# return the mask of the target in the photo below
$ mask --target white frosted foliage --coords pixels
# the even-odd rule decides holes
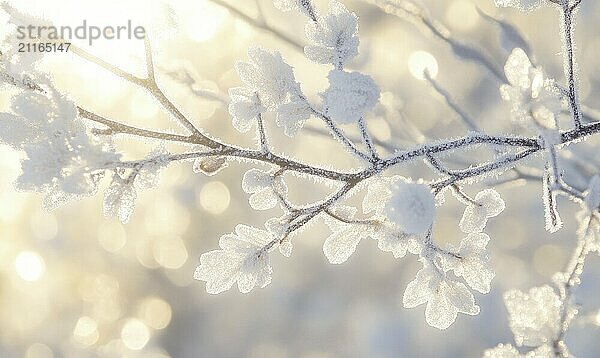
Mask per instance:
[[[266,287],[271,281],[272,269],[270,265],[269,255],[265,248],[273,238],[271,234],[264,230],[244,225],[237,225],[234,233],[223,235],[219,241],[220,249],[201,254],[199,265],[194,272],[194,279],[206,282],[206,289],[208,293],[215,294],[228,290],[237,282],[239,292],[248,293],[255,287]]]
[[[403,231],[409,234],[421,234],[425,232],[430,228],[434,221],[435,215],[435,200],[430,188],[428,185],[407,180],[401,180],[393,185],[391,189],[392,195],[386,207],[387,217]]]
[[[546,3],[546,0],[495,0],[496,6],[501,7],[512,7],[524,11],[531,11],[536,9],[540,7]]]
[[[243,83],[249,91],[244,94],[257,93],[261,103],[269,108],[273,108],[280,104],[285,102],[289,93],[300,93],[299,86],[295,79],[292,67],[285,62],[279,52],[275,52],[269,51],[260,47],[253,46],[248,51],[249,62],[240,61],[236,63],[236,69]],[[241,91],[236,91],[235,95],[242,95]]]
[[[328,75],[330,87],[322,94],[325,111],[332,119],[342,124],[355,123],[369,110],[377,104],[380,94],[379,89],[372,78],[366,75],[356,72],[349,72],[338,70],[332,70]]]
[[[414,254],[419,254],[422,248],[423,238],[417,235],[412,235],[402,231],[396,225],[386,222],[385,222],[372,226],[369,236],[378,241],[378,248],[383,251],[392,253],[395,258],[401,258],[405,256],[407,252]]]
[[[413,308],[426,303],[425,317],[428,324],[439,329],[445,329],[454,323],[459,312],[470,315],[477,315],[481,309],[475,303],[473,295],[464,284],[448,279],[428,263],[424,263],[423,267],[417,274],[415,279],[408,284],[403,296],[403,304],[405,308]]]
[[[536,347],[549,342],[556,338],[560,328],[560,322],[561,300],[554,290],[550,286],[546,285],[545,286],[532,288],[526,293],[516,290],[507,291],[504,295],[504,300],[509,316],[509,321],[510,327],[514,335],[515,341],[518,346],[527,346]]]
[[[329,12],[315,22],[308,23],[306,27],[306,36],[310,44],[304,47],[304,52],[308,58],[317,63],[325,64],[330,63],[340,69],[350,60],[358,54],[359,37],[358,39],[358,20],[355,14],[347,10],[345,6],[337,1],[331,1]]]
[[[587,211],[591,213],[600,209],[600,175],[596,175],[589,181],[588,187],[586,191],[584,200]]]
[[[235,128],[242,133],[246,133],[256,125],[258,116],[266,111],[266,110],[261,103],[257,93],[243,87],[236,87],[229,90],[230,101],[228,109],[232,119],[232,123]]]
[[[490,292],[491,286],[491,282],[495,275],[489,257],[486,247],[490,240],[489,236],[483,233],[472,233],[462,240],[457,251],[453,251],[458,257],[451,255],[444,256],[444,268],[453,270],[457,277],[463,277],[465,281],[472,289],[485,294]]]
[[[249,201],[251,207],[257,210],[266,210],[274,208],[280,200],[278,194],[283,195],[287,193],[287,186],[280,176],[275,177],[270,173],[265,172],[254,168],[245,173],[242,180],[242,188],[246,193],[250,194]]]
[[[516,348],[509,344],[500,344],[493,349],[489,349],[484,352],[483,358],[555,358],[554,350],[548,345],[543,345],[525,354],[520,354]]]
[[[537,123],[536,128],[553,128],[557,117],[561,109],[561,102],[553,83],[551,79],[547,78],[542,69],[534,67],[523,49],[519,48],[515,48],[508,57],[504,67],[505,74],[509,83],[501,85],[500,90],[503,99],[511,104],[511,115],[514,120],[528,127],[532,127]],[[544,130],[544,137],[551,138],[552,131]]]
[[[106,218],[116,217],[121,223],[126,224],[129,220],[135,206],[135,201],[138,196],[131,180],[126,180],[115,174],[112,182],[105,192],[103,202],[103,213]]]
[[[290,101],[279,105],[276,111],[276,122],[278,126],[283,128],[285,134],[289,137],[294,137],[303,126],[306,121],[310,118],[312,111],[306,100],[303,99],[297,96],[291,96]]]
[[[466,233],[475,233],[482,232],[486,225],[489,218],[499,215],[505,208],[505,203],[496,190],[492,189],[485,189],[477,194],[474,199],[474,203],[468,203],[459,224],[461,230]]]

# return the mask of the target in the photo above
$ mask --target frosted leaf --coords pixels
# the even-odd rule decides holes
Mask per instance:
[[[357,246],[362,239],[368,236],[371,227],[367,225],[351,223],[357,210],[355,208],[346,206],[334,206],[329,211],[338,218],[329,216],[325,217],[325,224],[328,225],[332,233],[325,241],[323,247],[323,252],[331,264],[340,264],[345,262],[355,251]]]
[[[331,70],[328,76],[330,86],[325,92],[321,94],[326,114],[336,121],[342,124],[356,123],[366,112],[377,104],[380,94],[379,89],[372,78],[357,72],[347,72],[339,70]]]
[[[531,11],[536,9],[540,7],[547,2],[544,0],[495,0],[496,6],[501,7],[512,7],[518,9],[522,11]]]
[[[279,244],[279,250],[282,255],[286,257],[291,257],[293,249],[293,245],[291,241],[291,237],[290,236],[294,234],[288,234],[289,225],[291,217],[291,213],[287,213],[282,216],[269,219],[265,224],[265,227],[269,233],[270,232],[273,237],[278,238],[282,238]]]
[[[443,259],[443,265],[446,270],[450,269],[454,271],[455,275],[459,277],[463,277],[466,283],[473,289],[484,294],[489,293],[491,288],[490,284],[495,275],[491,265],[486,247],[490,239],[489,236],[483,233],[472,233],[462,240],[457,251],[453,251],[460,257],[449,255],[445,255]]]
[[[331,1],[329,12],[323,17],[319,18],[317,22],[311,22],[306,25],[306,35],[310,44],[304,47],[305,55],[311,60],[317,63],[324,64],[330,63],[340,69],[350,60],[358,54],[359,37],[358,39],[358,20],[355,14],[347,10],[344,5],[336,1]]]
[[[600,209],[600,175],[596,175],[589,181],[588,187],[586,191],[584,200],[586,207],[587,211],[591,213]]]
[[[138,186],[142,188],[150,189],[158,187],[160,179],[160,170],[167,166],[170,162],[170,154],[165,149],[163,144],[159,147],[154,149],[146,158],[143,165],[139,170],[135,178],[135,181]]]
[[[314,12],[310,0],[274,0],[275,7],[281,11],[285,12],[297,10],[303,13],[308,16],[313,16]]]
[[[287,186],[280,176],[275,177],[269,173],[253,168],[245,173],[242,182],[242,188],[246,193],[250,194],[249,201],[251,207],[257,210],[266,210],[274,208],[279,201],[278,194],[283,195],[287,194]]]
[[[556,196],[556,192],[552,189],[550,173],[547,167],[542,182],[542,197],[544,206],[545,224],[545,229],[551,233],[556,232],[562,228],[563,223],[558,211],[557,206]]]
[[[446,329],[455,321],[459,312],[471,315],[477,315],[480,311],[479,306],[476,305],[472,294],[464,284],[450,280],[444,277],[434,268],[428,263],[424,263],[423,267],[417,274],[415,279],[408,284],[403,296],[403,304],[405,308],[413,308],[427,302],[425,313],[428,324],[439,329]]]
[[[504,69],[509,84],[505,84],[500,87],[501,96],[506,101],[511,102],[511,117],[516,121],[526,126],[531,126],[535,123],[540,123],[545,128],[550,128],[554,126],[561,110],[561,104],[560,97],[556,89],[552,80],[547,78],[541,68],[535,68],[531,63],[525,52],[520,48],[515,48],[509,56],[506,62]]]
[[[364,237],[364,233],[361,232],[360,228],[354,225],[348,225],[341,230],[332,233],[325,241],[323,248],[323,252],[331,264],[340,264],[345,262],[354,252],[360,240]]]
[[[493,349],[489,349],[485,351],[483,357],[486,358],[520,358],[522,357],[519,352],[516,348],[509,344],[500,344]]]
[[[241,79],[249,91],[257,93],[261,103],[268,108],[273,108],[287,101],[289,93],[297,95],[301,93],[299,85],[295,80],[292,67],[285,63],[279,52],[271,52],[259,47],[251,47],[248,51],[248,55],[250,62],[237,62],[235,67]],[[243,118],[248,119],[253,110],[246,113],[241,111],[246,114]],[[242,91],[238,90],[236,95],[242,95]]]
[[[293,245],[289,239],[285,239],[281,241],[279,245],[279,250],[282,255],[289,258],[290,257],[291,257],[293,249]]]
[[[24,144],[36,136],[35,131],[30,122],[24,118],[10,113],[0,113],[0,142],[11,146],[17,149],[22,149]]]
[[[392,186],[391,190],[392,194],[386,208],[387,217],[403,231],[409,234],[421,234],[427,231],[433,223],[435,216],[435,200],[432,192],[429,186],[425,184],[412,182],[408,180],[402,180]]]
[[[555,292],[549,285],[531,288],[527,294],[516,289],[509,291],[504,294],[504,300],[509,316],[509,325],[514,335],[517,346],[527,346],[536,347],[546,343],[551,342],[556,338],[560,328],[560,322],[561,300]]]
[[[505,203],[496,190],[492,189],[485,189],[477,194],[474,199],[475,203],[469,203],[464,212],[459,224],[461,230],[466,233],[475,233],[483,231],[487,223],[488,218],[494,217],[500,214],[505,208]]]
[[[240,133],[245,133],[254,127],[257,122],[257,117],[266,110],[261,103],[257,93],[242,87],[236,87],[229,90],[230,101],[228,109],[229,113],[232,117],[232,124]]]
[[[299,98],[282,104],[277,107],[276,122],[278,126],[284,128],[284,133],[289,137],[294,137],[303,126],[305,122],[309,119],[312,112],[311,109],[305,100]]]
[[[195,158],[193,165],[193,169],[194,173],[201,173],[206,175],[211,176],[215,175],[228,166],[228,164],[225,157],[221,156],[211,156],[207,157]]]
[[[390,189],[391,183],[394,179],[380,178],[376,178],[368,183],[367,190],[362,202],[362,209],[365,214],[373,213],[379,215],[383,214],[385,206],[391,197],[392,193]]]
[[[420,253],[423,240],[423,238],[418,236],[408,234],[403,232],[392,224],[384,222],[373,226],[370,236],[374,239],[378,241],[378,248],[385,252],[391,252],[395,258],[400,258],[406,255],[407,251],[416,254]]]
[[[206,289],[209,294],[216,294],[228,290],[237,282],[239,292],[248,293],[255,287],[266,287],[271,281],[272,270],[269,255],[265,248],[273,238],[267,231],[244,225],[237,225],[234,233],[223,235],[219,242],[220,249],[201,254],[199,266],[195,269],[194,279],[206,282]]]
[[[114,174],[112,183],[105,192],[103,202],[103,214],[106,218],[117,217],[121,223],[126,224],[129,220],[135,206],[135,202],[137,194],[133,185],[132,181],[122,178],[118,175]]]

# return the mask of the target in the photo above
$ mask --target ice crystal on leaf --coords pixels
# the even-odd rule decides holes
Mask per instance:
[[[429,230],[434,221],[435,215],[435,200],[432,191],[428,185],[411,181],[407,179],[401,179],[391,187],[391,197],[386,207],[386,213],[391,222],[399,226],[402,231],[409,234],[421,234]]]
[[[229,106],[229,112],[232,117],[232,123],[235,128],[242,133],[245,133],[254,127],[257,122],[257,118],[260,114],[265,112],[266,110],[261,103],[257,93],[243,87],[237,87],[229,90],[229,95],[231,100]]]
[[[380,94],[379,89],[372,78],[366,75],[356,72],[349,72],[338,70],[332,70],[328,75],[330,87],[322,94],[325,111],[332,119],[342,124],[356,123],[366,112],[377,104]]]
[[[351,12],[342,4],[336,1],[331,1],[329,12],[324,16],[319,18],[317,22],[311,22],[306,25],[306,35],[310,44],[304,47],[305,54],[308,58],[317,63],[324,64],[331,63],[339,69],[343,68],[346,63],[357,55],[359,42],[358,33],[358,20],[355,14]]]
[[[223,235],[219,241],[220,249],[207,252],[201,255],[200,262],[194,274],[194,279],[206,282],[207,293],[216,294],[229,290],[237,281],[239,292],[248,293],[255,287],[266,287],[271,281],[272,270],[269,255],[266,249],[267,245],[273,240],[273,236],[267,231],[244,225],[237,225],[234,233]]]
[[[466,283],[473,289],[484,294],[489,293],[491,286],[491,282],[495,275],[491,265],[486,247],[490,239],[488,235],[481,233],[472,233],[462,240],[457,250],[450,250],[457,255],[445,255],[442,262],[445,270],[453,270],[456,276],[463,277]]]
[[[509,291],[504,294],[504,300],[509,316],[509,321],[510,327],[514,335],[515,341],[518,346],[527,346],[536,347],[552,341],[556,338],[560,328],[560,322],[561,300],[554,290],[549,285],[531,288],[527,294],[516,289]]]
[[[552,80],[547,78],[541,68],[537,68],[532,65],[526,53],[520,48],[515,48],[509,56],[506,62],[504,69],[509,84],[505,84],[500,87],[500,91],[503,99],[511,103],[511,114],[514,120],[526,126],[531,126],[537,122],[548,128],[552,127],[561,109],[561,103],[553,82]]]
[[[125,179],[115,173],[111,184],[105,192],[103,202],[103,213],[106,218],[116,217],[121,223],[126,224],[130,218],[135,206],[135,201],[137,197],[137,193],[133,184],[133,180],[129,178]]]
[[[524,11],[531,11],[540,7],[545,4],[546,0],[495,0],[496,6],[501,7],[512,7]]]
[[[477,194],[474,199],[474,203],[468,203],[459,224],[462,231],[466,233],[475,233],[482,232],[486,225],[488,219],[499,215],[505,208],[505,203],[496,190],[492,189],[485,189]]]
[[[483,358],[555,358],[554,350],[548,345],[543,345],[525,354],[520,354],[516,348],[509,344],[499,344],[496,348],[485,350]]]
[[[481,309],[475,303],[473,295],[463,283],[451,280],[428,262],[424,262],[423,268],[417,274],[415,279],[408,284],[403,296],[403,304],[405,308],[413,308],[425,303],[427,303],[425,312],[426,320],[428,324],[439,329],[446,329],[455,321],[459,312],[470,315],[477,315]]]
[[[266,210],[274,208],[277,204],[279,200],[278,194],[283,194],[287,193],[287,186],[280,176],[274,176],[270,173],[265,172],[254,168],[246,172],[243,177],[242,184],[242,188],[246,193],[250,194],[249,201],[251,207],[257,210]]]

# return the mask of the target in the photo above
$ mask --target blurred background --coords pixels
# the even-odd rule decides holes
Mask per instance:
[[[420,266],[413,255],[398,260],[378,250],[375,242],[365,239],[347,263],[337,266],[328,264],[320,248],[329,231],[319,222],[296,238],[292,258],[273,255],[273,283],[244,295],[234,289],[216,296],[206,294],[204,284],[191,278],[200,254],[218,247],[218,239],[240,222],[261,227],[267,219],[281,215],[277,209],[266,212],[252,211],[240,186],[242,173],[256,164],[233,162],[215,177],[192,173],[191,163],[174,164],[163,171],[159,189],[140,192],[133,216],[127,225],[101,217],[101,194],[50,212],[42,211],[38,194],[16,192],[11,184],[19,174],[19,155],[0,145],[0,357],[308,357],[479,357],[485,349],[512,340],[501,295],[510,288],[524,289],[550,282],[552,274],[563,269],[575,244],[575,206],[567,201],[559,202],[565,228],[553,236],[544,231],[540,182],[518,180],[498,187],[508,206],[504,213],[487,224],[495,273],[491,294],[475,296],[482,313],[476,317],[460,315],[452,327],[442,332],[425,324],[424,305],[410,311],[401,306],[402,293]],[[279,13],[270,0],[86,1],[64,0],[21,0],[8,2],[22,11],[44,17],[59,25],[119,25],[131,21],[145,26],[153,43],[159,83],[171,99],[197,124],[216,137],[235,144],[253,146],[253,137],[238,134],[231,124],[226,105],[226,91],[240,83],[233,67],[253,43],[280,51],[293,68],[304,90],[315,103],[326,86],[327,67],[310,63],[302,54],[304,20],[298,13]],[[509,105],[500,101],[498,80],[482,67],[456,57],[446,44],[411,20],[390,15],[367,1],[342,1],[360,17],[361,54],[350,67],[374,76],[382,91],[381,104],[367,120],[376,139],[404,149],[423,139],[464,135],[466,128],[421,76],[424,67],[488,133],[524,132],[509,121]],[[552,76],[563,82],[558,11],[548,7],[529,14],[495,8],[492,0],[425,0],[418,2],[456,38],[475,44],[488,53],[500,70],[512,47],[509,40],[500,41],[499,27],[482,16],[479,11],[512,22],[527,38],[537,61]],[[71,95],[79,105],[112,119],[147,128],[180,131],[148,94],[70,53],[49,54],[39,66],[53,76],[59,89]],[[267,127],[277,151],[307,162],[349,170],[358,166],[323,130],[321,123],[311,118],[306,131],[292,140],[286,138],[270,119]],[[600,35],[598,2],[584,0],[576,28],[581,94],[586,105],[600,108]],[[592,357],[600,335],[600,257],[591,257],[577,295],[581,314],[566,339],[575,356]],[[99,40],[90,47],[83,42],[72,42],[126,70],[143,76],[143,44],[139,41]],[[435,230],[435,241],[457,243],[462,237],[457,224],[464,207],[449,195],[446,204],[439,210]],[[567,152],[587,164],[568,174],[576,185],[585,189],[586,180],[600,164],[595,138]],[[116,142],[127,158],[141,158],[161,143],[121,137]],[[290,181],[291,199],[320,198],[329,190],[314,183]],[[431,172],[419,163],[398,169],[398,173],[431,179]],[[464,157],[465,162],[486,160],[490,151],[476,150]],[[7,110],[11,92],[0,94],[0,109]],[[524,163],[539,168],[543,162],[540,158]],[[473,195],[485,184],[465,187]],[[173,153],[191,148],[167,146]],[[316,1],[322,12],[327,2]]]

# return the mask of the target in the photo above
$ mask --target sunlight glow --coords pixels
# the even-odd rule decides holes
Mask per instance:
[[[213,181],[204,185],[198,196],[198,199],[203,209],[210,213],[215,215],[223,213],[230,206],[230,193],[228,187],[223,183],[219,181]]]
[[[150,332],[147,326],[141,321],[137,319],[129,319],[124,325],[121,331],[121,337],[126,347],[132,350],[140,350],[144,348],[148,342],[150,338]]]
[[[43,274],[45,270],[45,265],[43,260],[41,256],[34,252],[30,251],[23,251],[16,256],[15,263],[15,268],[18,274],[23,280],[31,282],[39,280]]]
[[[409,70],[412,76],[420,80],[425,80],[424,72],[428,71],[431,78],[435,78],[438,73],[438,63],[435,57],[428,52],[420,50],[412,53],[409,57],[408,62]]]

